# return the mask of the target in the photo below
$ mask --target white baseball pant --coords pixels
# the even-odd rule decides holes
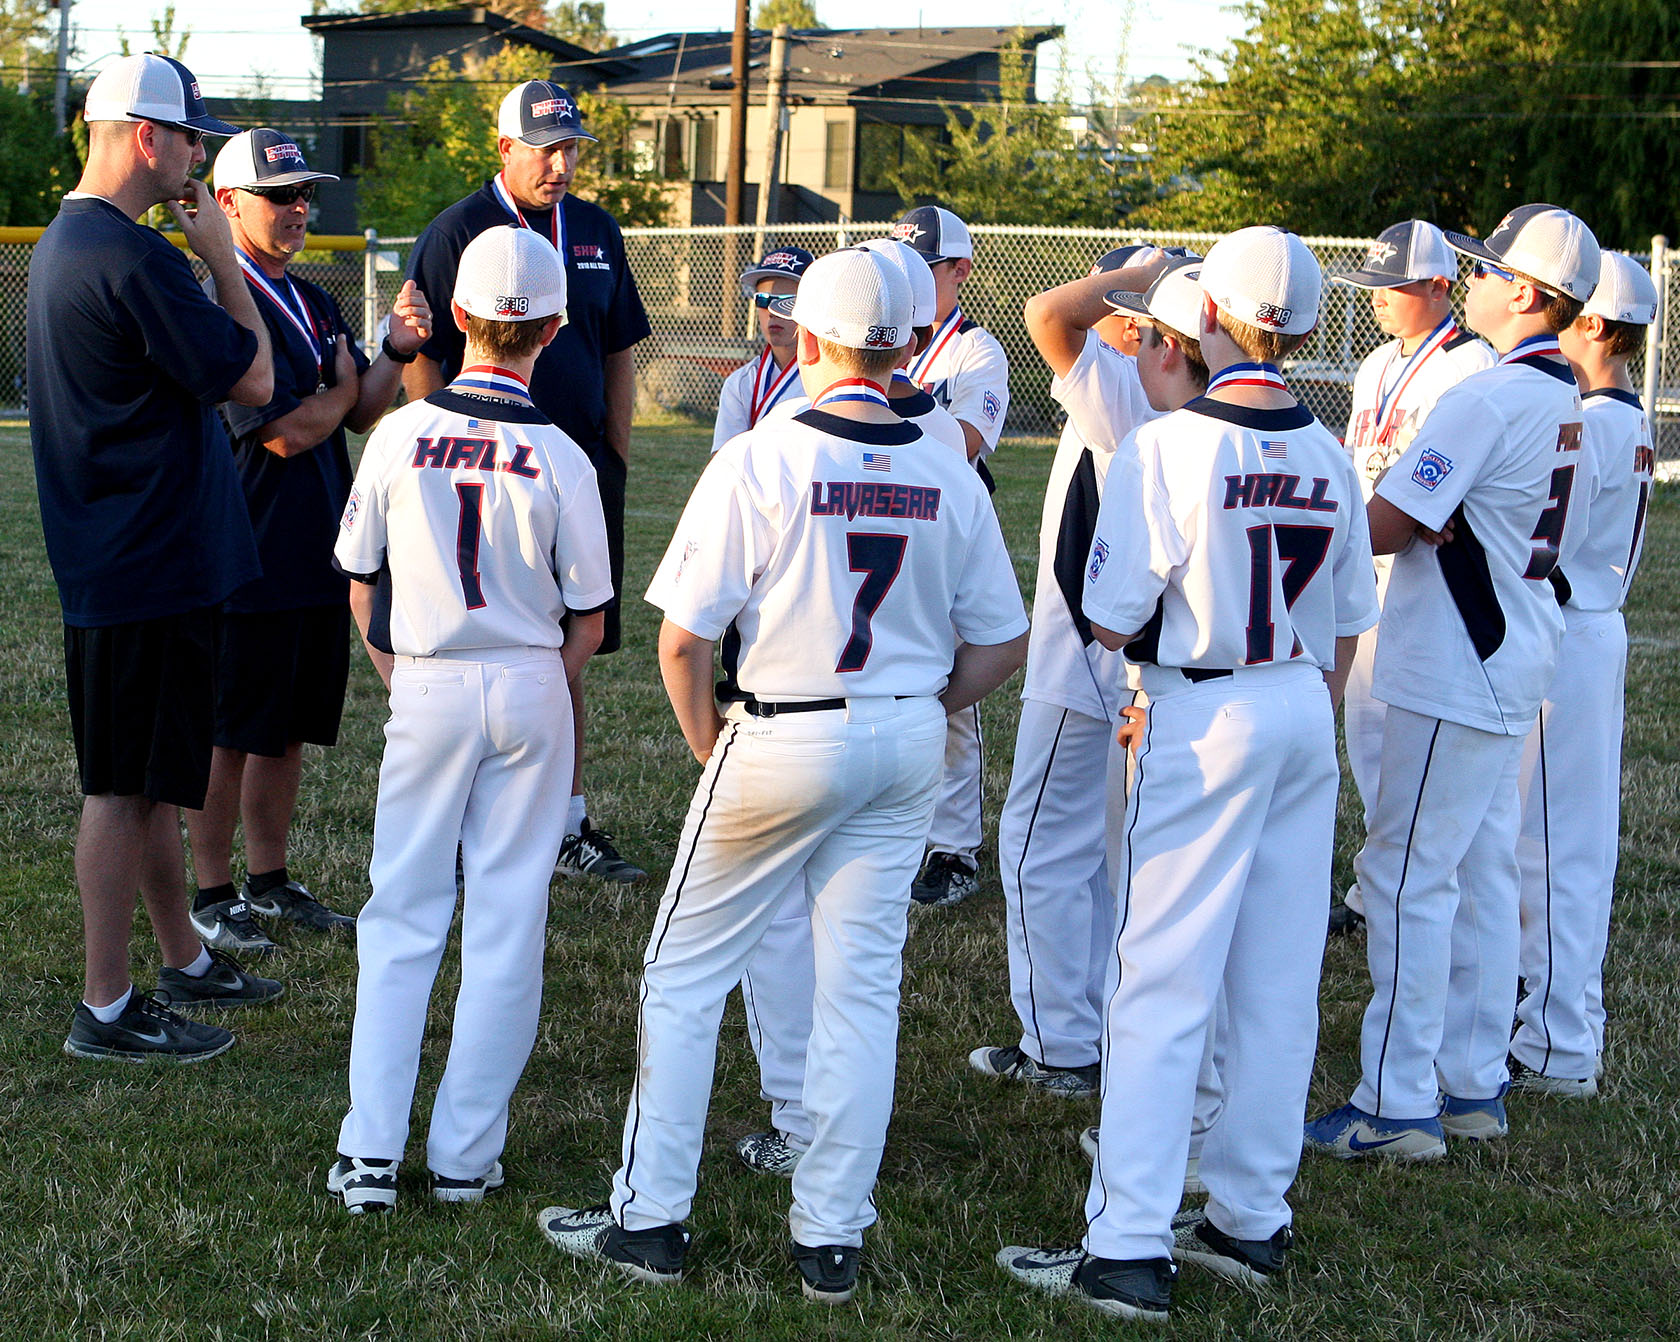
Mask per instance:
[[[1603,1042],[1602,968],[1607,943],[1619,843],[1619,814],[1627,635],[1621,611],[1581,613],[1565,609],[1566,628],[1553,681],[1536,727],[1526,742],[1522,765],[1523,819],[1518,851],[1521,874],[1521,971],[1528,993],[1518,1005],[1519,1026],[1510,1053],[1537,1072],[1570,1079],[1592,1077]]]
[[[456,902],[455,855],[459,843],[465,876],[461,946],[461,979],[448,1058],[432,1110],[426,1158],[431,1171],[450,1178],[477,1178],[489,1172],[504,1150],[510,1100],[537,1033],[549,885],[565,828],[574,747],[570,694],[559,650],[503,647],[429,658],[397,657],[393,676],[369,872],[373,892],[356,921],[359,970],[349,1073],[351,1105],[338,1136],[340,1154],[399,1161],[404,1153],[430,994],[453,920]]]
[[[1231,677],[1189,685],[1175,672],[1147,667],[1143,681],[1152,703],[1128,808],[1118,875],[1121,902],[1104,1041],[1102,1131],[1125,1139],[1100,1142],[1086,1204],[1086,1252],[1105,1258],[1142,1259],[1169,1255],[1198,1099],[1198,1079],[1211,1053],[1210,1028],[1222,991],[1227,1007],[1221,1064],[1224,1111],[1205,1136],[1200,1167],[1214,1224],[1237,1239],[1266,1239],[1292,1219],[1285,1197],[1300,1161],[1301,1129],[1317,1035],[1317,989],[1327,915],[1337,774],[1333,716],[1322,676],[1313,668],[1284,666],[1243,669]]]
[[[696,1183],[724,1000],[742,976],[795,879],[803,875],[809,902],[815,976],[803,1105],[812,1126],[812,1142],[794,1173],[790,1228],[797,1243],[857,1245],[877,1214],[871,1199],[893,1101],[901,965],[910,885],[919,863],[937,786],[946,732],[945,715],[933,698],[853,698],[846,709],[754,719],[734,705],[692,800],[644,959],[639,1019],[638,1062],[610,1204],[616,1221],[632,1231],[683,1220],[689,1212]]]
[[[815,972],[810,910],[802,872],[791,881],[741,981],[748,1033],[760,1070],[761,1097],[771,1102],[771,1124],[793,1148],[802,1152],[809,1147],[814,1134],[802,1100],[811,1027]]]
[[[982,841],[983,780],[984,756],[979,703],[949,716],[942,777],[927,843],[928,853],[954,853],[976,866]]]
[[[1360,636],[1344,689],[1342,704],[1344,736],[1351,773],[1361,802],[1363,821],[1368,830],[1377,794],[1381,760],[1383,725],[1387,705],[1372,696],[1374,662],[1378,631],[1374,627]],[[1392,564],[1390,556],[1379,556],[1376,561],[1377,596],[1380,604],[1385,598]],[[1354,912],[1363,913],[1363,899],[1356,884],[1347,891],[1346,903]]]
[[[1053,704],[1028,699],[1022,704],[1010,788],[998,823],[998,854],[1004,894],[1011,998],[1022,1027],[1020,1047],[1030,1057],[1051,1067],[1080,1068],[1098,1062],[1105,977],[1112,954],[1114,902],[1106,858],[1104,787],[1114,724]]]
[[[1366,839],[1354,863],[1367,917],[1367,959],[1374,990],[1361,1027],[1362,1078],[1351,1099],[1357,1107],[1384,1118],[1432,1118],[1439,1108],[1439,1089],[1464,1100],[1496,1097],[1508,1079],[1506,1062],[1518,969],[1518,879],[1516,848],[1520,811],[1518,774],[1524,738],[1494,734],[1390,706],[1386,712],[1380,784]]]

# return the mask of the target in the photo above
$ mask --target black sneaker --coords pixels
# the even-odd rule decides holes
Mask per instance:
[[[936,852],[929,854],[920,873],[911,887],[911,897],[918,903],[932,907],[954,905],[974,894],[978,888],[977,869],[956,854]]]
[[[1292,1228],[1284,1225],[1267,1240],[1238,1240],[1222,1232],[1209,1221],[1203,1208],[1178,1213],[1173,1222],[1175,1258],[1201,1265],[1221,1276],[1255,1287],[1266,1287],[1283,1268],[1293,1237]]]
[[[281,996],[285,989],[280,982],[247,973],[233,958],[222,951],[211,949],[208,953],[213,963],[203,976],[191,976],[183,969],[162,967],[155,995],[159,1001],[176,1008],[204,1007],[227,1008],[271,1001]]]
[[[1365,916],[1347,905],[1344,899],[1339,898],[1332,901],[1328,919],[1328,934],[1332,936],[1352,934],[1363,930],[1366,923]]]
[[[736,1141],[735,1151],[740,1161],[754,1171],[790,1179],[804,1153],[802,1149],[792,1147],[780,1131],[773,1129],[766,1132],[752,1133]]]
[[[691,1237],[685,1225],[676,1223],[630,1232],[617,1225],[607,1204],[586,1208],[548,1207],[538,1214],[538,1222],[546,1238],[559,1249],[575,1257],[606,1263],[638,1281],[661,1286],[681,1281],[685,1255]]]
[[[308,889],[294,880],[259,894],[253,891],[251,883],[247,877],[240,893],[252,912],[267,917],[277,917],[311,930],[322,932],[352,932],[357,924],[354,917],[333,911],[316,899]]]
[[[622,857],[614,847],[611,834],[593,827],[586,818],[579,833],[566,836],[560,848],[556,869],[565,876],[590,876],[620,884],[638,884],[647,880],[647,873]]]
[[[135,991],[121,1014],[111,1023],[100,1022],[85,1004],[78,1004],[63,1049],[69,1055],[86,1059],[185,1064],[205,1060],[225,1052],[236,1040],[228,1030],[183,1018],[151,996]]]
[[[969,1056],[969,1065],[983,1074],[1003,1079],[1017,1081],[1065,1098],[1088,1098],[1097,1094],[1100,1086],[1100,1065],[1095,1063],[1083,1067],[1065,1068],[1047,1066],[1030,1057],[1017,1045],[976,1048]]]
[[[252,918],[250,906],[243,897],[235,897],[190,909],[189,916],[195,931],[207,946],[226,951],[237,951],[247,954],[265,954],[278,950],[278,946]]]
[[[1119,1317],[1166,1322],[1170,1317],[1172,1285],[1177,1271],[1171,1259],[1115,1260],[1090,1257],[1078,1246],[1065,1249],[1037,1249],[1011,1245],[996,1254],[996,1261],[1016,1279],[1046,1293],[1072,1296],[1105,1313]]]
[[[808,1246],[793,1242],[791,1246],[792,1257],[801,1275],[803,1295],[807,1300],[829,1304],[843,1304],[850,1301],[856,1289],[861,1251],[859,1247],[834,1245]]]
[[[397,1199],[397,1161],[341,1156],[328,1170],[326,1185],[328,1193],[340,1198],[348,1212],[354,1215],[391,1211]]]

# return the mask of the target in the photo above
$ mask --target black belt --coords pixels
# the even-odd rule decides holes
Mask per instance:
[[[773,718],[781,714],[836,710],[847,708],[847,700],[843,698],[833,698],[803,701],[763,702],[749,695],[739,701],[750,715],[761,718]]]
[[[1215,669],[1179,668],[1183,676],[1192,683],[1200,683],[1216,679],[1232,677],[1233,671],[1229,669]]]

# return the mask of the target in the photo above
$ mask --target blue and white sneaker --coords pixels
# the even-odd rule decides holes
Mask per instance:
[[[1437,1161],[1447,1154],[1442,1122],[1436,1116],[1401,1120],[1381,1118],[1348,1103],[1304,1125],[1304,1144],[1307,1149],[1349,1159],[1373,1156],[1415,1162]]]
[[[1440,1126],[1447,1135],[1473,1141],[1490,1140],[1506,1136],[1509,1130],[1503,1095],[1510,1088],[1506,1085],[1498,1096],[1488,1099],[1465,1099],[1444,1094],[1439,1119]]]

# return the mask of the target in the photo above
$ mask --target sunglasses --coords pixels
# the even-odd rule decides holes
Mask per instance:
[[[1494,265],[1484,260],[1478,260],[1473,263],[1471,273],[1473,279],[1480,279],[1490,275],[1512,283],[1516,278],[1514,273]]]
[[[196,147],[203,143],[207,133],[200,129],[187,127],[165,122],[154,122],[153,124],[164,127],[182,135],[190,147]]]
[[[761,310],[769,310],[777,300],[782,300],[792,297],[792,295],[763,292],[755,292],[752,296],[754,306]]]
[[[313,201],[316,188],[314,183],[265,188],[241,188],[249,194],[256,195],[279,206],[289,206],[301,199],[306,202]]]

